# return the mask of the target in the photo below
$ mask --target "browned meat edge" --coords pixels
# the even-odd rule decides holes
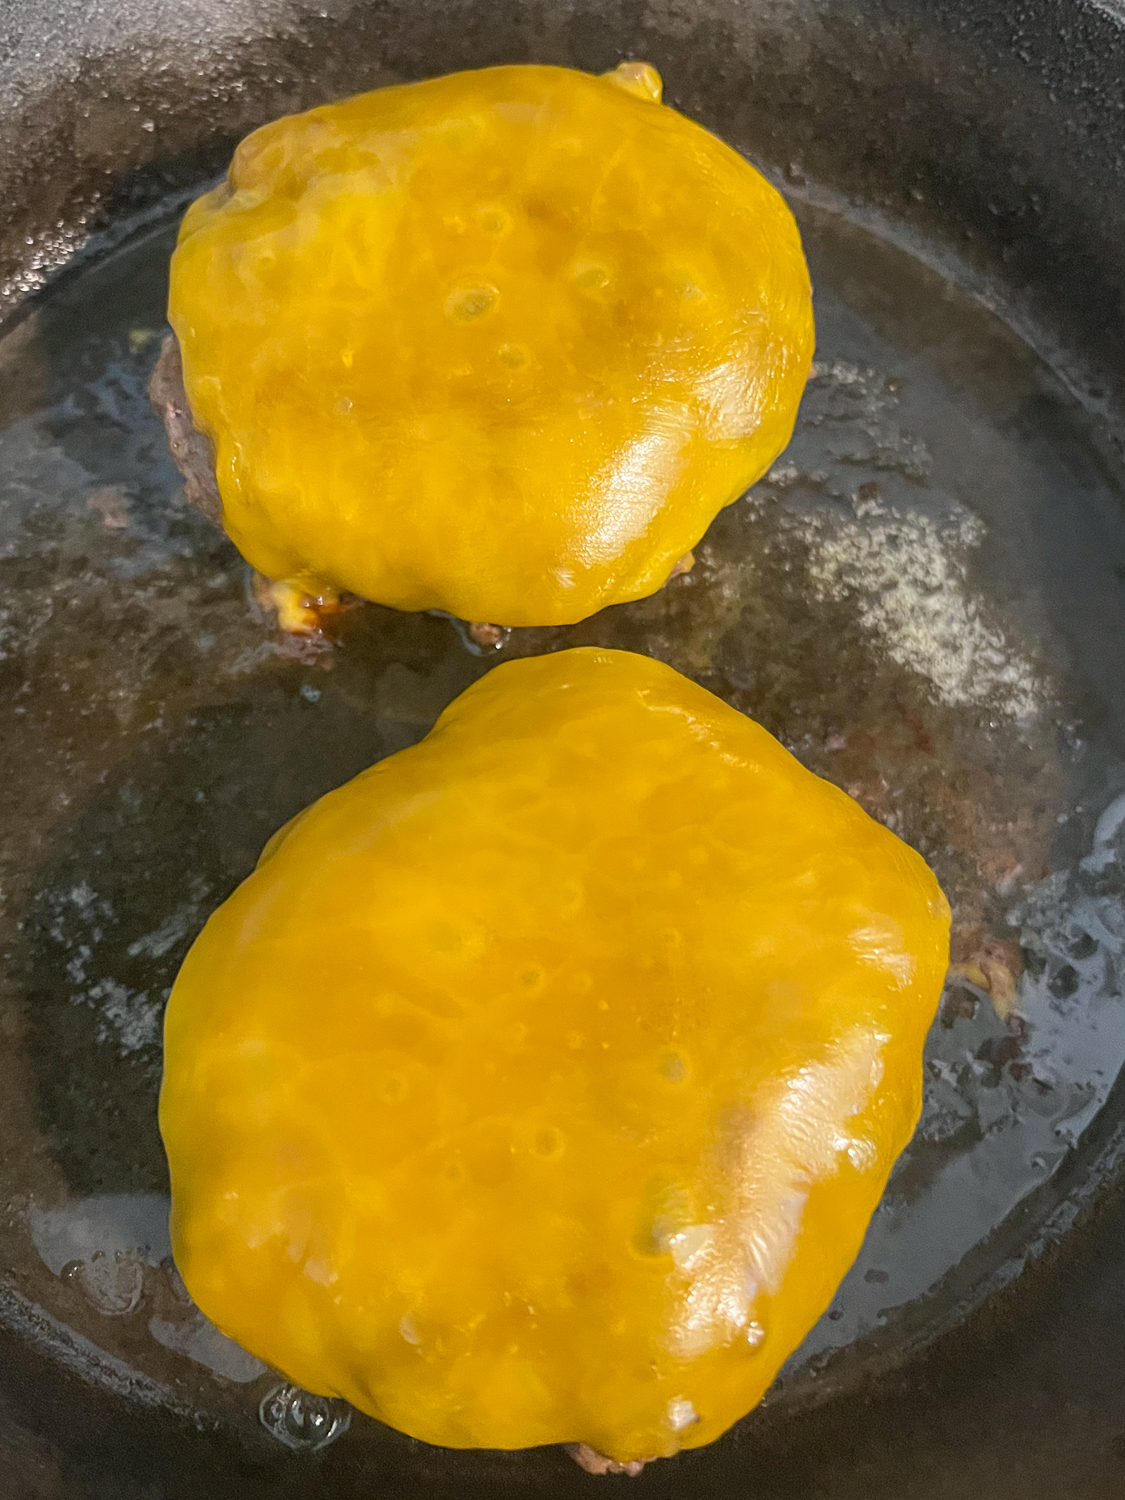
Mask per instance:
[[[565,1444],[565,1451],[576,1463],[588,1473],[599,1476],[610,1474],[621,1474],[635,1477],[640,1474],[646,1465],[655,1461],[653,1458],[621,1462],[610,1458],[586,1443]]]
[[[210,439],[195,427],[184,385],[181,355],[177,339],[171,332],[165,339],[148,387],[149,402],[163,423],[172,457],[183,477],[186,496],[210,521],[221,529],[223,524],[222,505],[215,473],[215,452]]]

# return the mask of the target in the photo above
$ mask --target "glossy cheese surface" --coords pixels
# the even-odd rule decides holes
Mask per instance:
[[[309,808],[270,841],[256,870],[211,918],[187,957],[168,1004],[161,1124],[171,1166],[175,1259],[196,1302],[223,1330],[303,1386],[347,1401],[433,1444],[502,1448],[580,1440],[622,1460],[708,1443],[751,1408],[828,1301],[851,1262],[920,1107],[921,1051],[948,962],[948,906],[923,860],[840,791],[806,771],[763,729],[660,662],[592,647],[501,665],[455,700],[423,743],[388,758]]]
[[[739,154],[661,102],[654,70],[629,63],[607,78],[542,65],[499,67],[379,90],[265,125],[238,146],[226,182],[190,207],[173,257],[169,315],[181,345],[186,389],[196,424],[213,439],[226,530],[247,559],[265,574],[317,594],[347,591],[407,610],[442,608],[467,619],[515,626],[575,622],[605,605],[654,593],[720,510],[760,476],[788,441],[813,352],[810,287],[796,227],[781,197]]]

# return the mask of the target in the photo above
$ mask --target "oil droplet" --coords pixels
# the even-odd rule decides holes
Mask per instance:
[[[1073,966],[1069,964],[1064,964],[1048,978],[1047,988],[1055,998],[1062,1000],[1068,999],[1075,994],[1079,987],[1080,981],[1079,975]]]
[[[455,320],[464,322],[473,321],[486,314],[493,306],[499,296],[497,287],[487,284],[465,288],[459,288],[452,292],[446,302],[446,314]]]
[[[747,1344],[753,1349],[757,1349],[764,1343],[766,1335],[763,1325],[759,1322],[753,1320],[748,1323],[745,1336]]]
[[[98,1249],[87,1259],[74,1259],[61,1270],[61,1277],[77,1287],[88,1302],[99,1312],[106,1316],[117,1317],[126,1316],[135,1311],[141,1300],[144,1283],[143,1261],[134,1254],[118,1251],[111,1256]]]
[[[350,1425],[351,1410],[345,1402],[312,1394],[290,1384],[280,1384],[267,1393],[260,1404],[259,1415],[262,1424],[271,1435],[291,1449],[309,1452],[317,1451],[324,1448],[344,1434]]]

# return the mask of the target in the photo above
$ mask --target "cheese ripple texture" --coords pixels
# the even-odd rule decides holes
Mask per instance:
[[[721,509],[761,475],[789,440],[813,350],[810,287],[797,229],[783,199],[741,155],[659,100],[661,82],[651,67],[629,63],[605,78],[545,65],[498,67],[375,91],[268,124],[239,145],[224,183],[189,208],[173,259],[169,316],[181,345],[186,390],[195,422],[213,441],[226,532],[256,569],[316,596],[346,591],[406,610],[440,608],[467,619],[522,626],[575,622],[608,605],[655,593]]]
[[[752,1408],[830,1299],[850,1264],[920,1109],[922,1048],[948,964],[949,907],[924,861],[842,792],[808,772],[765,730],[661,663],[629,653],[586,648],[500,665],[452,703],[429,736],[321,799],[273,837],[254,872],[213,915],[187,957],[168,1004],[161,1123],[172,1172],[174,1256],[194,1300],[226,1333],[310,1391],[337,1396],[431,1444],[507,1448],[580,1440],[621,1461],[707,1444]]]

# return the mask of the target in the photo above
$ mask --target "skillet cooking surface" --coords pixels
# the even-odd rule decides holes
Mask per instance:
[[[19,817],[7,830],[8,921],[22,1046],[6,1056],[3,1253],[19,1297],[48,1313],[74,1356],[69,1330],[149,1382],[148,1396],[251,1431],[277,1377],[216,1333],[189,1303],[167,1256],[165,1169],[155,1123],[161,1007],[185,950],[209,912],[251,868],[266,837],[309,800],[424,733],[451,698],[497,659],[588,642],[643,650],[669,661],[763,722],[814,769],[840,783],[929,856],[954,902],[965,954],[985,928],[1023,943],[1016,1016],[962,982],[949,988],[928,1045],[926,1111],[851,1274],[770,1399],[791,1404],[839,1387],[929,1335],[1010,1272],[1066,1199],[1089,1190],[1125,1049],[1125,1020],[1116,986],[1125,940],[1117,903],[1125,876],[1108,818],[1089,857],[1093,822],[1119,778],[1110,704],[1125,701],[1125,659],[1105,647],[1125,626],[1110,559],[1125,552],[1114,480],[1096,457],[1084,418],[1046,369],[988,312],[912,259],[822,209],[802,211],[818,302],[819,354],[794,443],[768,477],[712,526],[693,575],[574,628],[518,631],[495,653],[471,655],[449,621],[368,607],[340,619],[322,651],[282,640],[254,606],[242,560],[185,502],[143,392],[159,343],[171,229],[149,234],[60,290],[2,346],[13,400],[0,441],[0,480],[5,492],[5,666],[14,709],[5,732],[9,785]],[[305,1431],[289,1414],[289,1440],[322,1442],[334,1417],[315,1408]],[[355,1420],[348,1443],[390,1441],[372,1422]],[[1074,628],[1096,609],[1096,629]]]
[[[640,1482],[655,1494],[751,1470],[755,1434],[899,1365],[1060,1235],[1119,1162],[1125,1047],[1120,978],[1125,940],[1125,618],[1123,477],[1100,429],[1046,366],[983,304],[793,171],[782,184],[799,216],[817,292],[818,358],[793,445],[762,483],[714,523],[691,574],[656,596],[567,629],[515,632],[496,657],[471,655],[449,621],[366,607],[337,620],[323,652],[284,644],[254,606],[243,563],[184,500],[143,389],[159,346],[173,226],[150,228],[59,285],[0,341],[0,656],[6,810],[0,827],[0,1202],[0,1314],[19,1339],[115,1395],[118,1409],[166,1409],[233,1442],[295,1490],[314,1488],[326,1462],[435,1491],[571,1493],[593,1483],[559,1455],[443,1455],[336,1408],[276,1395],[279,1379],[219,1336],[190,1305],[167,1259],[165,1173],[155,1120],[161,1006],[180,960],[207,914],[250,869],[266,837],[298,808],[379,757],[420,739],[449,699],[499,659],[590,642],[643,650],[666,660],[763,722],[815,771],[840,783],[928,856],[951,897],[966,959],[989,937],[1006,941],[1019,985],[1014,1015],[962,981],[949,987],[927,1049],[926,1110],[850,1277],[759,1413],[717,1447],[649,1470]],[[675,61],[662,61],[675,100]]]

